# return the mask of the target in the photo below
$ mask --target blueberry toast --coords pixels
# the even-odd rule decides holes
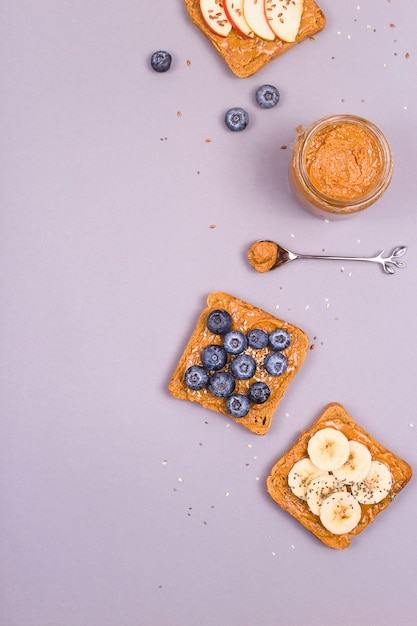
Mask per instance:
[[[169,384],[169,390],[173,397],[199,403],[204,407],[223,414],[259,436],[265,434],[270,427],[273,415],[289,384],[299,370],[306,356],[309,347],[307,335],[301,329],[233,296],[220,292],[215,292],[208,295],[206,308],[201,312],[195,328],[179,361]]]

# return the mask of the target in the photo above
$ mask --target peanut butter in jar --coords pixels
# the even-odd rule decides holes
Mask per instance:
[[[349,115],[334,115],[319,120],[306,129],[298,132],[291,159],[289,173],[290,186],[299,203],[311,213],[319,217],[332,220],[348,217],[367,208],[382,196],[391,181],[393,168],[393,157],[389,143],[381,131],[372,123],[360,117]]]

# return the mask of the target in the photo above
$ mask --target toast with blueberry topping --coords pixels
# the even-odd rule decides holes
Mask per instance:
[[[270,427],[276,409],[290,383],[301,367],[309,348],[308,337],[303,330],[229,294],[215,291],[208,296],[206,308],[201,312],[194,330],[176,367],[169,385],[169,391],[176,398],[195,402],[204,407],[223,414],[259,436],[265,434]]]

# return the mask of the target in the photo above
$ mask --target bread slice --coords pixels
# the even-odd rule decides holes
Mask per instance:
[[[343,406],[337,403],[330,403],[320,416],[307,431],[302,433],[298,440],[273,466],[266,482],[267,490],[274,501],[297,520],[327,546],[337,549],[345,549],[350,545],[351,537],[359,534],[371,523],[380,512],[388,507],[396,495],[400,492],[410,479],[412,475],[412,469],[406,462],[388,450],[356,423]],[[389,467],[393,478],[392,490],[379,504],[361,504],[361,517],[359,523],[351,532],[340,535],[330,533],[320,522],[320,518],[311,512],[306,502],[293,494],[288,485],[288,474],[296,461],[307,456],[307,443],[315,432],[326,427],[338,429],[350,439],[356,440],[367,446],[374,460],[380,461]]]
[[[315,35],[324,28],[326,21],[325,16],[314,0],[305,0],[300,27],[295,42],[285,42],[277,38],[273,41],[268,41],[255,37],[251,38],[242,36],[232,29],[226,37],[219,36],[210,30],[203,19],[201,13],[199,0],[184,0],[186,8],[194,24],[201,30],[224,60],[234,74],[240,78],[245,78],[254,74],[275,58],[285,53],[294,46]]]
[[[207,297],[207,306],[200,315],[195,328],[176,367],[169,385],[169,391],[176,398],[196,402],[206,408],[222,413],[249,430],[259,435],[265,434],[270,427],[273,415],[289,384],[301,367],[309,348],[308,336],[301,329],[243,301],[226,293],[214,292]],[[260,349],[247,348],[245,352],[255,358],[257,369],[253,378],[246,380],[236,380],[235,393],[247,394],[250,384],[256,381],[263,381],[269,386],[271,392],[267,401],[261,405],[252,403],[248,414],[241,418],[231,417],[227,411],[225,398],[214,397],[206,387],[200,391],[191,390],[184,382],[185,372],[191,365],[201,365],[201,351],[210,344],[222,345],[223,337],[212,333],[207,327],[206,321],[210,311],[224,309],[231,315],[233,322],[232,328],[246,333],[255,328],[260,328],[268,334],[277,328],[284,329],[290,334],[291,342],[282,352],[287,358],[288,366],[285,372],[278,376],[271,376],[265,369],[263,362],[266,355],[272,351],[267,347]],[[229,371],[231,356],[223,371]]]

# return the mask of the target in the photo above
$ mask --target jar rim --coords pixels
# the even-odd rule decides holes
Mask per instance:
[[[364,118],[356,115],[348,114],[336,114],[324,117],[314,122],[302,132],[301,137],[302,144],[300,148],[298,162],[299,172],[303,182],[311,194],[326,204],[332,205],[332,207],[341,209],[350,207],[354,210],[360,210],[363,204],[367,204],[384,191],[390,182],[393,168],[393,158],[391,148],[384,134],[375,124]],[[366,129],[373,137],[381,151],[381,155],[383,164],[383,169],[376,184],[365,194],[353,200],[341,200],[325,194],[315,187],[312,183],[305,165],[305,153],[311,139],[324,128],[328,126],[332,126],[336,127],[342,123],[355,125]]]

